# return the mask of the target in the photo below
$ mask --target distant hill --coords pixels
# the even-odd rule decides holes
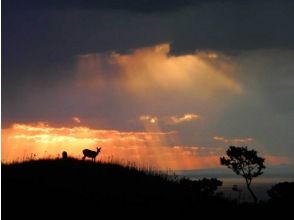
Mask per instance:
[[[193,170],[180,170],[175,172],[177,175],[184,176],[192,178],[200,178],[204,177],[211,178],[233,178],[237,177],[235,173],[230,169],[224,167],[222,168],[201,169]],[[294,165],[283,165],[269,166],[264,170],[264,174],[260,177],[276,177],[293,178],[294,181]]]

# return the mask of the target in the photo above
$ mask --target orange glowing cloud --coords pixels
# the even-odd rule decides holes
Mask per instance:
[[[289,157],[285,156],[277,156],[269,155],[265,155],[266,163],[272,165],[288,164],[292,164],[293,163],[293,159],[292,161]]]
[[[79,158],[81,158],[83,148],[95,149],[98,145],[103,148],[99,157],[100,160],[108,160],[111,158],[118,161],[133,162],[143,166],[151,166],[158,169],[194,169],[219,166],[219,157],[221,149],[195,147],[175,146],[167,146],[164,140],[171,140],[178,134],[175,132],[154,132],[150,131],[144,132],[124,132],[116,130],[98,130],[85,127],[53,127],[46,123],[39,123],[35,124],[15,124],[8,128],[2,129],[2,161],[6,162],[26,160],[35,154],[36,158],[51,157],[57,157],[63,151],[67,151],[69,155]]]
[[[222,143],[238,144],[249,143],[255,140],[254,139],[254,138],[249,137],[247,138],[237,138],[229,139],[222,136],[214,136],[213,139],[217,141],[224,142]]]
[[[201,117],[199,116],[200,115],[187,113],[181,116],[173,115],[175,116],[168,116],[162,117],[160,118],[156,116],[144,115],[140,116],[139,119],[142,122],[146,123],[150,123],[155,124],[153,123],[163,122],[164,124],[173,125],[194,121],[199,119]]]
[[[72,118],[73,121],[77,123],[81,123],[81,122],[80,118],[75,116],[75,117]]]
[[[175,56],[170,54],[170,44],[161,44],[153,47],[143,48],[134,50],[132,54],[123,55],[116,53],[112,54],[112,59],[120,66],[129,90],[138,92],[136,94],[146,95],[150,92],[153,93],[154,89],[157,91],[159,90],[166,91],[188,90],[192,92],[200,91],[202,96],[208,96],[218,90],[226,89],[238,93],[242,91],[241,86],[227,75],[226,72],[232,71],[231,66],[229,63],[223,60],[217,60],[218,56],[214,53],[200,53],[196,54]],[[214,58],[214,63],[210,63],[212,62],[211,58]]]
[[[139,120],[143,122],[154,123],[156,123],[158,120],[159,119],[155,116],[143,115],[139,117]]]
[[[134,50],[128,54],[113,53],[80,55],[78,58],[77,73],[77,82],[81,85],[85,85],[91,87],[103,87],[109,83],[113,83],[122,87],[133,95],[152,99],[156,94],[163,93],[170,93],[175,94],[176,92],[183,91],[187,94],[194,96],[204,98],[215,96],[217,91],[226,91],[237,94],[242,93],[242,86],[231,77],[234,68],[228,59],[223,59],[224,55],[213,52],[202,52],[186,55],[170,55],[170,44],[160,44],[152,47],[140,48]]]
[[[143,116],[138,120],[147,122],[155,125],[159,123],[170,125],[176,125],[197,120],[201,117],[197,114],[190,111],[197,111],[206,121],[214,121],[222,111],[222,109],[227,107],[231,99],[235,98],[244,94],[243,86],[236,76],[236,67],[232,60],[221,53],[212,51],[202,51],[184,55],[176,55],[171,53],[171,48],[170,44],[160,44],[154,46],[135,49],[124,54],[115,52],[84,54],[77,57],[75,84],[77,88],[92,94],[97,94],[97,96],[92,95],[86,97],[88,103],[109,103],[109,101],[118,105],[123,105],[123,100],[135,106],[138,115],[145,114],[145,112],[152,112],[149,119]],[[152,115],[157,111],[160,115]]]
[[[199,115],[193,114],[185,114],[182,116],[171,116],[166,118],[166,123],[169,124],[178,124],[186,122],[194,121],[199,119],[200,117]]]
[[[209,53],[207,55],[208,58],[214,59],[218,58],[218,54],[213,52]]]

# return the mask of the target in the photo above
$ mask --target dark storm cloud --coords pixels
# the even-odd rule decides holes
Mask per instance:
[[[3,3],[3,23],[4,52],[10,48],[8,55],[15,55],[16,51],[21,53],[29,51],[35,54],[37,58],[46,55],[49,63],[55,62],[54,57],[58,61],[74,54],[112,50],[124,51],[133,48],[151,45],[161,42],[173,42],[173,53],[182,53],[191,52],[197,49],[228,50],[266,48],[293,48],[294,31],[292,25],[294,18],[294,2],[290,0],[280,1],[276,0],[244,1],[222,0],[188,0],[184,1],[168,0],[107,1],[82,1],[78,0],[70,1],[63,0],[59,1],[19,1],[13,0]],[[144,10],[158,13],[136,13]],[[30,60],[24,61],[27,65]],[[160,13],[166,11],[170,13]]]
[[[239,67],[242,66],[239,76],[242,77],[241,81],[247,81],[250,86],[247,90],[258,89],[259,94],[263,101],[268,107],[268,111],[272,111],[280,115],[288,114],[294,112],[294,102],[290,100],[294,100],[294,66],[293,62],[294,58],[294,50],[266,49],[267,50],[249,51],[244,52],[236,56],[234,62],[238,63]],[[251,83],[249,84],[248,79]]]
[[[294,41],[293,43],[294,32],[292,25],[294,18],[293,9],[294,11],[294,1],[266,1],[242,2],[236,1],[234,2],[216,2],[212,4],[204,4],[200,7],[187,9],[185,13],[181,14],[175,22],[181,21],[183,24],[178,26],[174,38],[174,44],[175,52],[181,53],[190,51],[194,49],[212,49],[225,51],[267,48],[294,48]]]
[[[26,1],[13,0],[9,1],[9,7],[16,9],[53,9],[63,9],[67,10],[76,9],[83,9],[98,10],[96,9],[105,10],[123,10],[135,12],[141,12],[145,13],[156,12],[164,12],[178,10],[185,7],[202,4],[203,3],[216,2],[233,1],[231,0],[52,0],[46,1],[30,0]]]

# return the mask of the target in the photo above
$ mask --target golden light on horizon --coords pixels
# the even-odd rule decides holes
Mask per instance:
[[[146,131],[142,132],[124,132],[116,130],[97,130],[82,126],[78,127],[53,127],[46,123],[36,123],[32,124],[14,124],[8,128],[2,129],[2,161],[6,162],[17,161],[21,161],[29,158],[34,155],[38,158],[50,157],[55,159],[63,151],[67,151],[70,156],[81,158],[83,148],[95,149],[98,146],[102,147],[101,155],[99,155],[99,160],[107,160],[111,158],[118,161],[134,162],[143,166],[151,166],[157,169],[171,169],[175,170],[182,169],[195,169],[205,167],[213,167],[218,166],[217,155],[213,155],[199,156],[198,151],[202,148],[179,146],[167,146],[167,141],[176,138],[177,133],[174,131],[166,132],[162,132],[157,123],[152,123],[146,124]]]
[[[45,158],[49,157],[54,158],[58,157],[63,151],[67,151],[69,155],[78,158],[82,158],[82,150],[86,148],[95,150],[96,146],[103,147],[98,159],[104,161],[111,159],[120,162],[133,162],[141,166],[147,166],[162,170],[172,169],[173,170],[196,169],[219,167],[219,157],[224,154],[225,149],[221,147],[218,148],[193,146],[183,146],[177,145],[168,147],[167,142],[177,138],[177,132],[173,131],[165,132],[161,131],[157,123],[146,123],[146,131],[142,132],[127,132],[115,130],[98,130],[83,126],[77,127],[52,127],[47,123],[22,124],[14,124],[8,128],[2,129],[2,162],[22,161],[28,159]],[[288,157],[282,157],[270,155],[266,155],[268,164],[279,164],[291,162]]]

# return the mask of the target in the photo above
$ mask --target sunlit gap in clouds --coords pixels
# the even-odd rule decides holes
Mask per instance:
[[[147,154],[152,155],[156,164],[152,164],[156,167],[164,168],[168,169],[168,167],[166,167],[167,164],[174,163],[173,167],[179,167],[178,161],[175,159],[173,154],[169,154],[165,148],[167,147],[167,141],[165,136],[161,136],[159,137],[152,137],[150,140],[148,148]],[[162,132],[159,126],[158,119],[157,117],[145,116],[141,116],[140,119],[144,126],[146,131],[154,134]]]
[[[204,118],[207,122],[217,120],[219,115],[223,114],[223,109],[227,108],[231,100],[238,98],[245,93],[242,83],[236,80],[235,66],[230,58],[220,52],[206,51],[199,51],[189,54],[176,55],[171,53],[171,45],[167,43],[148,47],[135,49],[125,53],[111,52],[86,54],[78,55],[77,59],[75,81],[77,87],[74,91],[81,91],[79,97],[84,97],[82,102],[93,108],[110,108],[106,114],[115,114],[116,109],[121,112],[122,117],[132,117],[145,114],[166,115],[166,119],[161,119],[160,123],[169,124],[169,125],[178,124],[199,119],[198,112],[201,116],[205,114],[210,116]],[[130,112],[127,106],[132,106]]]
[[[175,167],[183,167],[195,169],[202,166],[196,162],[202,163],[204,158],[198,158],[197,151],[198,148],[193,147],[173,146],[169,146],[169,142],[171,137],[161,136],[157,139],[153,138],[148,149],[148,153],[155,156],[157,164],[155,165],[158,167],[165,168],[167,164],[175,169]],[[200,117],[199,115],[193,114],[186,114],[183,116],[169,116],[161,117],[146,115],[139,116],[139,120],[143,123],[144,127],[147,132],[155,133],[161,133],[160,123],[163,123],[171,125],[175,125],[179,123],[188,122],[195,120]],[[212,157],[216,155],[211,155],[211,159],[215,159],[210,164],[215,167],[217,159]],[[174,135],[172,138],[175,139],[178,137]]]
[[[199,52],[187,55],[174,55],[170,54],[170,44],[160,44],[152,47],[141,48],[133,50],[128,54],[121,54],[116,52],[108,53],[79,55],[77,63],[77,79],[79,84],[90,87],[95,87],[104,86],[110,83],[114,83],[118,86],[121,86],[132,94],[142,96],[151,100],[155,98],[154,95],[161,91],[165,93],[184,91],[196,94],[202,98],[206,98],[214,94],[218,91],[228,91],[238,94],[242,93],[242,86],[231,77],[233,73],[233,66],[230,62],[229,58],[224,55],[213,52]]]

